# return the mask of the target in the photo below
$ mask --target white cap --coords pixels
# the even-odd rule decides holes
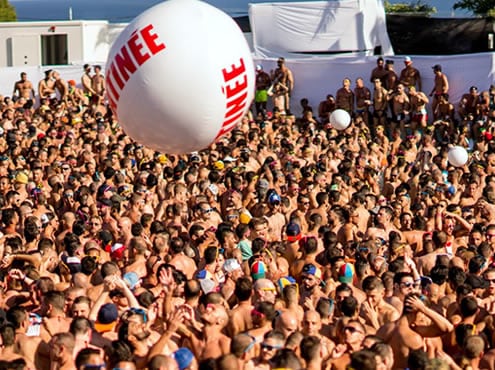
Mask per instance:
[[[228,259],[224,262],[223,267],[224,272],[229,273],[241,268],[241,267],[237,259],[231,258],[232,259]]]
[[[264,69],[263,68],[262,65],[258,64],[256,66],[256,71],[260,71]]]
[[[408,56],[407,55],[404,59],[404,62],[411,62],[412,61],[410,57]]]

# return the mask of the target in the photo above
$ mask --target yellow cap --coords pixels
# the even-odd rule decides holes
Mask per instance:
[[[222,170],[226,167],[225,166],[224,162],[219,160],[219,161],[214,162],[214,168],[218,170]]]
[[[245,224],[249,224],[250,220],[251,220],[252,216],[247,210],[245,210],[240,213],[239,218],[240,223]]]
[[[27,184],[29,180],[28,177],[28,175],[23,172],[20,172],[16,175],[15,180],[18,183],[24,184]]]

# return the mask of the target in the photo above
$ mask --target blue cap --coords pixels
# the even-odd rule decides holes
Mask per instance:
[[[173,353],[173,357],[176,361],[180,370],[183,370],[190,366],[194,357],[193,353],[187,348],[183,347],[182,347]]]
[[[274,192],[272,193],[271,193],[268,199],[268,202],[272,204],[276,202],[280,202],[281,200],[281,199],[280,195],[275,192]]]
[[[134,272],[127,272],[123,277],[123,279],[127,284],[131,290],[134,290],[139,283],[140,281],[139,276]]]

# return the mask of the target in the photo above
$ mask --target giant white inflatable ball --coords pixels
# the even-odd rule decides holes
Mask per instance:
[[[464,148],[460,146],[453,146],[448,152],[448,160],[450,164],[456,167],[461,167],[465,165],[467,163],[468,159],[468,153],[465,148]]]
[[[110,105],[120,124],[128,135],[138,142],[158,151],[179,154],[187,153],[205,148],[217,138],[232,130],[246,113],[254,96],[255,75],[253,62],[249,47],[242,32],[232,18],[215,7],[198,0],[169,0],[152,7],[133,20],[122,32],[111,47],[106,68],[107,93]]]
[[[330,115],[330,120],[329,118],[330,123],[334,128],[338,130],[342,130],[346,129],[349,125],[351,121],[351,117],[347,111],[340,109],[335,109]]]

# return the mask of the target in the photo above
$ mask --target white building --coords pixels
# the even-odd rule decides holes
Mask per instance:
[[[79,64],[87,62],[101,62],[106,60],[111,44],[126,24],[111,24],[106,21],[44,21],[42,22],[0,22],[0,45],[3,45],[3,51],[0,47],[0,67],[17,67]]]

